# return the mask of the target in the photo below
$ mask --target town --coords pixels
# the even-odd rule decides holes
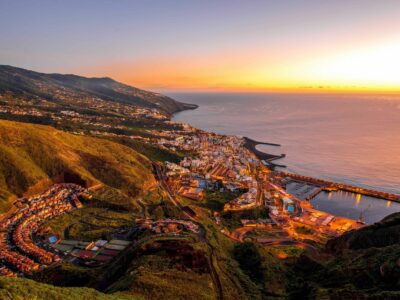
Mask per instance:
[[[363,225],[355,220],[336,216],[314,209],[310,203],[287,192],[281,173],[272,170],[251,151],[245,147],[246,141],[241,137],[220,135],[197,130],[186,124],[183,132],[174,131],[168,136],[165,132],[163,138],[156,142],[173,151],[181,150],[193,154],[181,160],[179,164],[169,162],[165,162],[165,171],[166,181],[173,195],[190,199],[197,202],[203,202],[207,191],[244,191],[236,198],[224,204],[223,212],[215,212],[215,222],[222,227],[221,231],[230,238],[237,241],[243,241],[253,230],[262,229],[270,230],[272,228],[279,228],[280,237],[272,239],[257,238],[264,243],[280,241],[297,243],[306,241],[320,243],[349,230],[358,228]],[[248,211],[255,208],[262,208],[268,211],[269,215],[267,218],[252,219],[241,219],[242,227],[231,229],[222,226],[220,214],[229,211]]]
[[[165,113],[156,108],[140,107],[136,105],[106,101],[102,99],[65,91],[56,89],[55,96],[61,101],[65,101],[66,105],[59,105],[40,97],[34,99],[28,98],[17,98],[6,94],[0,95],[0,115],[2,118],[42,124],[50,124],[59,128],[68,129],[76,134],[109,135],[118,135],[125,132],[133,133],[129,129],[129,125],[137,123],[143,126],[151,126],[155,123],[168,121],[168,117]],[[73,109],[66,104],[73,102]]]
[[[228,136],[205,132],[194,128],[187,124],[181,124],[168,121],[180,129],[152,133],[153,137],[145,141],[172,151],[183,151],[191,154],[186,156],[178,163],[166,162],[161,165],[162,174],[157,177],[163,181],[164,187],[175,205],[182,210],[189,220],[159,219],[137,219],[137,225],[139,230],[149,230],[155,234],[180,234],[184,232],[199,234],[200,229],[196,222],[196,213],[188,206],[180,203],[180,197],[199,203],[204,202],[208,191],[237,193],[237,197],[223,204],[222,212],[213,211],[214,221],[222,233],[234,241],[241,242],[259,230],[267,234],[256,234],[255,240],[263,245],[282,243],[295,245],[309,243],[320,243],[330,237],[336,236],[348,230],[363,226],[356,221],[331,215],[314,209],[310,203],[288,193],[284,188],[285,183],[279,175],[261,162],[253,152],[246,148],[244,139],[236,136]],[[124,251],[133,241],[116,239],[91,241],[63,240],[55,236],[48,237],[48,241],[44,243],[34,237],[45,221],[75,209],[81,208],[82,204],[79,198],[88,193],[85,189],[75,184],[56,184],[42,194],[28,198],[20,199],[13,204],[17,211],[11,213],[1,224],[1,245],[0,258],[3,263],[0,269],[1,274],[8,276],[16,276],[20,274],[29,274],[65,259],[80,266],[92,267],[107,263]],[[269,215],[257,219],[241,218],[241,225],[234,228],[227,228],[222,221],[226,212],[248,211],[257,208],[265,210]],[[273,232],[276,237],[270,238],[268,232]],[[312,232],[302,231],[298,228],[305,228]],[[313,247],[313,244],[306,244],[306,246]]]
[[[260,155],[260,151],[255,151],[255,141],[236,136],[222,135],[197,129],[188,124],[171,121],[168,115],[155,108],[145,108],[127,104],[105,102],[99,98],[86,98],[80,102],[84,108],[54,110],[53,104],[43,99],[21,99],[17,104],[7,101],[7,94],[0,98],[0,114],[41,118],[60,124],[76,124],[68,128],[73,134],[92,135],[103,137],[118,136],[136,140],[180,157],[179,161],[153,161],[153,170],[160,187],[167,195],[172,204],[182,212],[182,218],[137,218],[136,225],[130,228],[136,233],[145,231],[156,236],[179,236],[191,233],[200,237],[205,232],[194,207],[207,203],[210,193],[232,197],[220,203],[220,208],[210,208],[210,216],[221,233],[234,242],[243,242],[250,239],[264,246],[290,245],[304,249],[314,249],[328,240],[350,230],[360,228],[365,224],[361,221],[337,216],[313,208],[309,200],[323,190],[342,189],[379,196],[383,198],[397,200],[396,196],[369,190],[333,183],[275,170],[271,160],[285,156]],[[124,239],[116,235],[109,238],[90,241],[63,239],[53,234],[41,239],[38,234],[43,224],[53,218],[83,207],[81,200],[88,197],[88,190],[76,184],[65,183],[54,185],[42,194],[14,201],[14,208],[3,220],[0,226],[0,276],[24,276],[66,260],[78,266],[95,267],[105,265],[133,248],[140,240],[137,235]],[[289,192],[288,187],[294,182],[304,182],[304,187]],[[136,121],[142,128],[132,133],[129,128]],[[87,113],[87,108],[102,112],[98,114]]]

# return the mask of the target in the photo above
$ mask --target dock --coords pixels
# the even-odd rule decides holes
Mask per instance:
[[[310,194],[305,198],[305,200],[309,201],[319,194],[321,191],[325,190],[325,187],[321,187],[317,188]]]
[[[285,172],[276,172],[276,174],[282,177],[287,177],[297,181],[301,181],[307,183],[313,184],[321,187],[321,190],[319,192],[323,190],[331,191],[334,190],[341,190],[354,193],[373,197],[391,201],[400,202],[400,195],[386,192],[378,191],[370,189],[359,187],[349,185],[335,182],[328,181],[311,177],[301,175],[292,173]]]

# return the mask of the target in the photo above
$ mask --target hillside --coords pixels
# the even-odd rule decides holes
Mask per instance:
[[[130,198],[140,193],[146,184],[150,184],[154,179],[152,175],[149,160],[142,155],[127,147],[110,141],[66,133],[47,126],[36,125],[6,121],[0,121],[0,208],[3,213],[10,207],[10,200],[23,196],[27,192],[36,192],[52,182],[73,182],[88,186],[102,184],[106,187],[117,190]]]
[[[294,269],[297,282],[303,282],[294,288],[296,296],[305,296],[320,299],[400,299],[400,246],[399,242],[400,232],[400,213],[395,213],[372,225],[346,233],[339,237],[328,241],[325,251],[313,256],[303,256],[297,263]]]
[[[325,243],[326,237],[318,244],[303,238],[295,243],[279,225],[245,226],[245,221],[263,222],[268,216],[268,210],[263,206],[236,211],[220,212],[226,203],[237,198],[243,191],[234,192],[221,191],[218,184],[212,184],[203,201],[192,200],[169,190],[197,183],[187,179],[169,178],[158,164],[154,164],[159,184],[155,182],[150,161],[178,161],[184,157],[197,155],[196,147],[202,147],[205,132],[197,132],[169,120],[173,111],[191,107],[168,98],[121,84],[109,78],[86,78],[73,75],[45,74],[0,65],[0,118],[13,121],[0,120],[0,214],[9,211],[15,198],[39,193],[54,182],[72,182],[91,188],[91,200],[82,196],[83,207],[56,216],[45,221],[42,228],[44,234],[55,234],[64,240],[86,242],[118,239],[133,242],[126,250],[116,253],[110,262],[103,265],[91,265],[95,259],[77,246],[59,263],[40,269],[37,273],[23,275],[42,283],[37,283],[24,279],[0,279],[0,298],[30,299],[31,295],[39,299],[120,299],[126,297],[189,299],[400,299],[400,214],[394,214],[373,225],[348,232]],[[207,147],[210,143],[217,149],[225,149],[227,144],[236,143],[229,138],[209,133]],[[21,247],[4,235],[4,246]],[[245,156],[241,150],[234,155],[229,150],[228,159]],[[7,226],[8,237],[13,235],[17,226]],[[11,269],[16,271],[16,264],[3,261]],[[38,242],[41,235],[29,232]],[[103,294],[89,288],[94,288],[111,294]],[[314,235],[314,231],[307,227],[309,236]],[[244,238],[238,242],[237,238],[242,232]],[[213,152],[225,157],[222,150]],[[67,286],[88,288],[58,288]],[[241,170],[248,170],[247,163]],[[204,172],[201,168],[192,172]],[[39,123],[53,126],[33,125]],[[95,255],[101,256],[98,248]]]
[[[23,69],[5,65],[0,65],[0,94],[9,93],[14,96],[32,99],[42,99],[65,107],[84,106],[85,101],[81,100],[95,98],[102,101],[118,103],[135,105],[140,107],[155,108],[159,109],[169,114],[189,108],[194,108],[195,106],[182,103],[165,96],[155,93],[143,90],[124,84],[117,82],[110,78],[88,78],[75,75],[51,74],[46,74]]]
[[[37,299],[46,299],[50,300],[57,299],[63,299],[76,300],[85,298],[85,299],[108,300],[119,300],[128,299],[127,297],[114,295],[107,295],[90,288],[62,288],[36,282],[28,279],[0,277],[0,299],[16,299],[20,300]],[[138,299],[131,296],[129,299]]]
[[[329,241],[326,246],[328,250],[334,253],[342,253],[347,250],[357,250],[366,249],[374,247],[379,248],[400,244],[400,213],[398,214],[393,214],[386,217],[381,221],[369,226],[360,229],[356,231],[346,233],[340,237]]]

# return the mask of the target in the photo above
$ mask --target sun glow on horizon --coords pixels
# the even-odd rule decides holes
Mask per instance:
[[[46,73],[69,73],[92,77],[110,77],[133,86],[156,91],[271,92],[279,91],[290,92],[400,92],[400,36],[398,32],[400,25],[400,1],[384,0],[379,1],[367,0],[336,1],[291,1],[290,5],[282,1],[265,0],[253,1],[251,5],[245,1],[157,1],[157,5],[146,1],[59,1],[44,0],[47,5],[37,5],[28,1],[4,1],[0,22],[3,28],[0,58],[2,63]]]
[[[357,50],[331,57],[317,63],[317,67],[310,72],[310,77],[319,78],[323,82],[329,83],[330,82],[338,84],[352,84],[368,88],[376,88],[391,89],[396,88],[400,89],[400,61],[399,57],[400,51],[400,41],[393,42]]]
[[[194,56],[164,57],[150,57],[139,61],[108,65],[97,66],[89,70],[86,75],[93,74],[100,76],[104,75],[104,70],[114,78],[129,84],[144,88],[162,91],[167,90],[197,91],[246,92],[273,92],[277,91],[292,92],[393,92],[400,92],[400,60],[398,56],[400,52],[400,40],[382,43],[375,43],[360,48],[354,47],[346,51],[335,49],[322,55],[310,51],[305,58],[289,52],[283,54],[278,51],[259,49],[255,50],[249,49],[243,52],[217,53],[198,53]]]
[[[275,90],[300,91],[304,90],[311,91],[334,91],[375,92],[400,92],[400,41],[389,41],[391,42],[379,43],[349,50],[322,56],[315,54],[315,58],[305,58],[304,61],[294,60],[289,60],[285,63],[273,65],[273,68],[268,68],[268,65],[261,66],[254,74],[253,81],[253,87],[257,89]]]

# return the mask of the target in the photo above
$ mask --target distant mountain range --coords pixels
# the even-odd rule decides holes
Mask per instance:
[[[132,104],[140,107],[157,108],[169,114],[183,110],[196,108],[196,105],[182,103],[163,95],[139,89],[116,81],[108,77],[98,78],[89,78],[70,74],[66,75],[62,74],[46,74],[6,65],[0,65],[0,94],[10,93],[14,96],[30,98],[42,98],[48,101],[59,104],[88,97],[93,97],[107,101],[116,102],[124,104]]]

